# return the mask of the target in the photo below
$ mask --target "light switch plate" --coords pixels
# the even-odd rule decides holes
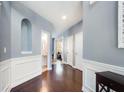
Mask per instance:
[[[6,47],[4,47],[4,53],[6,53]]]

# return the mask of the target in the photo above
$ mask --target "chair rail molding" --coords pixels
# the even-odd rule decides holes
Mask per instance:
[[[113,65],[103,63],[95,61],[84,59],[83,60],[83,83],[82,90],[86,92],[95,92],[96,86],[96,77],[95,72],[110,71],[123,75],[124,75],[124,67],[121,67]]]

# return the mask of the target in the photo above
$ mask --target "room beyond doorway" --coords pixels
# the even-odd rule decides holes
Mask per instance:
[[[57,61],[62,62],[63,62],[64,58],[63,57],[63,42],[62,38],[56,38],[58,39],[54,40],[54,57],[53,64],[59,62]]]

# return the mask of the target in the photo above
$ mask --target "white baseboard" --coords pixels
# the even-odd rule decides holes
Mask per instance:
[[[41,70],[39,71],[35,71],[37,72],[30,73],[26,75],[20,79],[15,81],[16,82],[11,83],[11,88],[15,87],[33,78],[37,76],[41,75]]]
[[[82,87],[82,91],[85,92],[93,92],[93,90],[87,87]]]
[[[95,72],[110,71],[123,75],[124,75],[124,67],[121,67],[107,64],[99,62],[88,60],[84,59],[83,62],[83,68],[84,66],[83,75],[83,84],[82,91],[89,92],[95,92],[96,86],[95,88],[96,84],[96,80],[95,82],[96,79]]]
[[[74,66],[72,67],[81,71],[84,71],[82,69],[83,67],[82,65],[82,68],[81,68]]]
[[[84,71],[82,69],[75,66],[73,66],[66,62],[63,62],[63,64],[66,64],[71,66],[72,67],[81,71]],[[83,69],[83,66],[82,67]]]
[[[10,92],[12,88],[11,89],[11,85],[8,84],[3,90],[3,92]]]

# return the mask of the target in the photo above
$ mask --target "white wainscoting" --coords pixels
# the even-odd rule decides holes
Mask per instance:
[[[42,72],[41,57],[42,56],[37,55],[39,56],[32,56],[17,58],[11,59],[11,87],[14,87],[22,83],[35,77],[41,74]]]
[[[83,61],[79,62],[81,63],[77,63],[74,67],[73,65],[72,67],[81,71],[83,71]]]
[[[71,66],[72,67],[81,71],[83,71],[83,60],[82,63],[80,65],[80,67],[78,66],[79,67],[75,66],[74,66],[65,61],[63,61],[62,64],[66,64]]]
[[[0,62],[0,91],[7,92],[5,91],[9,91],[10,83],[10,60],[8,60]]]
[[[0,86],[0,91],[9,91],[14,87],[25,82],[26,81],[27,81],[41,74],[42,73],[42,69],[41,56],[39,55],[35,56],[30,56],[17,58],[13,58],[9,60],[1,62],[0,63],[0,83],[1,81]]]
[[[96,84],[96,77],[95,72],[107,71],[111,71],[119,74],[124,75],[124,67],[122,67],[111,65],[98,62],[89,60],[85,60],[84,58],[83,63],[83,83],[82,90],[86,92],[95,92],[96,86],[95,88]]]

